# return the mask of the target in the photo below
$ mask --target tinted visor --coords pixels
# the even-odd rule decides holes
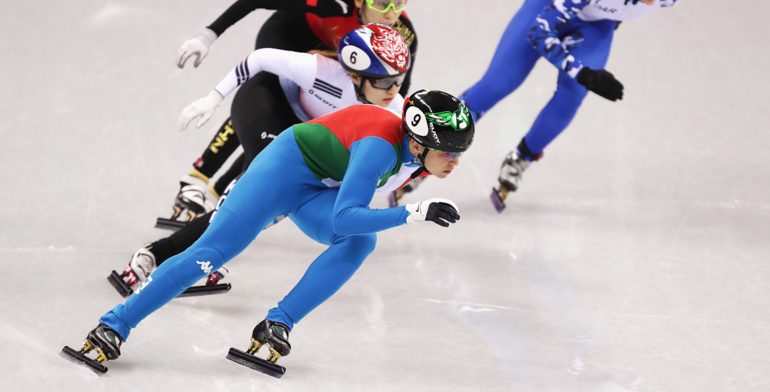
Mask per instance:
[[[400,87],[403,83],[405,79],[406,75],[402,74],[400,75],[383,78],[370,78],[368,79],[373,87],[378,89],[387,90],[394,86],[394,85]]]
[[[449,152],[437,150],[432,150],[434,151],[442,158],[448,161],[452,161],[458,159],[462,156],[464,152]]]

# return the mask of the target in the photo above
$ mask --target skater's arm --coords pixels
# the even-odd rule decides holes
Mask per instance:
[[[530,43],[539,54],[546,59],[560,70],[575,78],[580,70],[583,68],[583,63],[572,55],[569,50],[562,46],[562,42],[558,36],[558,32],[559,28],[570,20],[577,17],[578,12],[590,3],[590,0],[582,0],[578,1],[568,0],[554,0],[552,4],[544,8],[534,21],[528,37]]]
[[[228,28],[236,23],[251,12],[257,9],[280,10],[312,13],[322,17],[335,16],[346,16],[352,14],[354,7],[353,0],[319,0],[315,1],[311,0],[239,0],[234,3],[221,15],[212,23],[206,27],[219,36]]]
[[[346,235],[373,233],[404,224],[409,214],[403,206],[385,209],[370,209],[369,205],[377,187],[379,179],[397,163],[397,153],[393,145],[378,137],[367,137],[351,145],[351,157],[333,210],[333,226],[335,233]]]
[[[312,82],[316,72],[317,55],[267,48],[254,50],[249,56],[226,75],[217,85],[215,90],[225,97],[242,84],[261,71],[269,72],[293,81],[298,85],[303,86]]]

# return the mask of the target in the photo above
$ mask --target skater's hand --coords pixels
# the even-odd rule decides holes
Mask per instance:
[[[611,73],[603,69],[599,70],[594,70],[587,67],[583,67],[577,76],[577,81],[591,91],[611,101],[622,100],[624,87]]]
[[[178,48],[177,53],[176,65],[180,68],[184,68],[186,61],[193,56],[197,57],[192,65],[197,68],[206,56],[212,43],[216,40],[217,36],[214,32],[207,28],[198,36],[187,40]]]
[[[451,200],[440,198],[434,198],[405,205],[406,210],[411,214],[407,218],[407,223],[419,221],[431,221],[443,227],[448,227],[450,223],[455,223],[460,217],[457,206]]]
[[[212,90],[208,95],[193,102],[183,109],[178,120],[178,126],[180,130],[185,130],[193,120],[199,118],[196,124],[196,128],[200,128],[211,116],[218,105],[222,102],[223,98],[217,90]]]

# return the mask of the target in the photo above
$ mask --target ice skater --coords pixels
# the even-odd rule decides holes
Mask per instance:
[[[311,50],[335,50],[344,35],[365,23],[379,23],[391,26],[400,33],[409,47],[413,63],[417,48],[417,37],[411,22],[405,12],[407,0],[239,0],[234,3],[199,35],[184,42],[178,50],[176,64],[182,69],[187,63],[197,67],[208,54],[210,45],[231,26],[256,9],[276,10],[261,27],[256,38],[255,49],[272,48],[306,53]],[[222,167],[239,145],[238,131],[232,119],[227,119],[222,124],[202,153],[193,162],[191,171],[180,179],[180,187],[174,202],[170,219],[160,218],[157,223],[162,227],[179,227],[201,214],[211,211],[218,197],[224,189],[240,172],[245,156],[241,155],[211,186],[209,181]],[[276,84],[278,79],[272,74],[262,74],[252,79],[242,87],[243,91],[260,90]],[[406,96],[410,88],[411,67],[399,89],[402,96]],[[263,134],[267,138],[275,135]]]
[[[541,56],[558,68],[557,86],[553,96],[542,110],[515,150],[508,153],[502,164],[498,179],[499,184],[494,188],[491,197],[496,209],[500,212],[505,208],[505,197],[518,188],[524,171],[543,155],[544,150],[572,121],[589,90],[613,102],[623,99],[623,84],[605,69],[615,30],[619,23],[644,15],[659,8],[673,5],[678,0],[526,0],[505,29],[490,65],[482,78],[460,96],[478,121],[487,111],[522,84]]]
[[[206,97],[197,100],[184,109],[180,122],[182,127],[187,127],[194,120],[198,128],[210,117],[223,98],[255,76],[271,76],[248,90],[239,89],[232,103],[231,115],[238,137],[244,149],[244,160],[238,174],[246,169],[253,159],[282,131],[292,125],[318,117],[357,103],[372,103],[400,114],[404,99],[398,92],[410,63],[410,52],[399,33],[390,27],[380,24],[368,24],[348,33],[340,42],[336,51],[312,54],[264,48],[256,50],[228,73]],[[172,235],[144,246],[136,251],[121,274],[113,272],[108,279],[122,296],[129,296],[156,267],[172,256],[186,249],[201,235],[208,225],[212,212],[210,211],[195,219]],[[197,295],[226,291],[231,286],[219,282],[228,270],[214,271],[208,278],[205,287],[196,287],[186,295]],[[402,185],[410,180],[412,172],[401,176]],[[428,174],[421,172],[414,177]]]
[[[143,319],[244,250],[271,221],[280,216],[288,216],[308,237],[329,246],[311,265],[293,289],[254,328],[247,352],[232,349],[228,358],[279,377],[286,370],[275,363],[290,352],[289,334],[295,324],[336,292],[355,272],[375,247],[377,232],[412,222],[429,221],[446,227],[460,219],[457,208],[451,200],[436,198],[387,209],[370,209],[369,205],[376,190],[391,191],[400,185],[399,175],[405,167],[411,173],[415,164],[439,178],[448,177],[459,163],[460,155],[471,146],[475,126],[466,107],[456,98],[444,92],[420,90],[406,99],[401,116],[375,105],[355,105],[292,127],[278,136],[251,164],[246,172],[223,195],[206,231],[190,248],[166,261],[148,277],[136,293],[100,317],[98,326],[88,333],[83,347],[78,351],[65,347],[63,353],[101,373],[107,370],[103,362],[119,358],[121,346],[131,332]],[[265,343],[270,351],[266,361],[254,356]],[[95,350],[96,359],[85,356]]]

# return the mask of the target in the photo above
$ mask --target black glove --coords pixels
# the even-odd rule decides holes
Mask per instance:
[[[447,199],[435,198],[419,202],[408,204],[405,207],[410,214],[407,218],[407,223],[418,221],[431,221],[443,227],[448,227],[450,223],[455,223],[460,217],[457,209],[453,202]]]
[[[609,72],[603,69],[598,70],[594,70],[587,67],[583,67],[577,76],[577,81],[591,91],[613,102],[623,98],[623,85]]]
[[[451,204],[441,202],[439,203],[432,203],[429,207],[426,216],[426,221],[431,221],[443,227],[448,227],[450,223],[454,223],[461,218],[460,217],[458,212]]]

